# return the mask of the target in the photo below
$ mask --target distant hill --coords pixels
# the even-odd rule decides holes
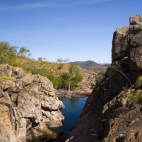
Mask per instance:
[[[98,72],[102,71],[106,71],[107,67],[109,64],[106,64],[102,65],[95,62],[91,60],[87,60],[89,61],[80,61],[70,62],[70,64],[73,64],[81,67],[90,71]]]

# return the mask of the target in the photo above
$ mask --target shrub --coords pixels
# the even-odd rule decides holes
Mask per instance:
[[[11,45],[7,42],[0,42],[0,63],[10,63],[16,56],[16,51],[17,53],[16,47],[12,46],[9,46]]]
[[[105,76],[105,72],[100,72],[96,75],[95,80],[96,78],[96,83],[97,85],[100,81],[101,83],[101,81],[104,77]]]
[[[129,93],[127,97],[129,102],[140,103],[142,99],[142,93],[138,93],[135,91],[131,92],[130,95]]]
[[[48,74],[47,77],[53,84],[54,88],[57,89],[58,89],[59,85],[59,83],[63,83],[62,82],[61,80],[61,82],[59,81],[59,77],[56,77],[56,76],[52,74]]]
[[[21,64],[18,62],[14,61],[9,64],[15,67],[21,67]]]
[[[134,85],[136,89],[137,88],[140,87],[142,84],[142,76],[139,76],[136,81]]]
[[[43,76],[47,77],[48,73],[49,73],[46,68],[42,67],[42,68],[37,69],[35,73],[35,74],[39,74]]]
[[[64,64],[62,63],[58,65],[60,66],[56,69],[60,69],[61,70],[63,68]]]
[[[78,74],[79,73],[79,69],[76,65],[72,64],[71,64],[68,70],[70,75],[73,75],[71,76]]]
[[[72,90],[76,90],[78,86],[78,82],[79,83],[83,80],[83,76],[80,74],[76,74],[75,76],[71,77],[67,80],[66,81],[67,86],[70,82],[70,89]]]

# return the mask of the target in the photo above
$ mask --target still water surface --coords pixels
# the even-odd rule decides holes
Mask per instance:
[[[62,114],[63,114],[65,118],[64,123],[64,125],[62,129],[62,132],[66,132],[64,133],[68,132],[71,127],[76,123],[79,118],[80,115],[82,111],[86,101],[88,97],[83,97],[85,98],[70,98],[72,99],[64,98],[60,98],[61,102],[62,100],[63,102],[65,106],[66,107],[62,110]]]

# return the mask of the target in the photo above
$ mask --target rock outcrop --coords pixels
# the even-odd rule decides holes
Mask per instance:
[[[96,72],[92,72],[82,68],[80,71],[80,75],[81,73],[83,77],[83,80],[78,84],[78,88],[81,90],[85,90],[86,88],[86,90],[93,89],[95,85],[95,78],[97,73]]]
[[[54,128],[58,128],[62,126],[62,121],[65,119],[61,113],[60,109],[64,108],[63,104],[55,95],[54,89],[52,83],[46,78],[42,76],[38,75],[30,75],[25,73],[22,69],[14,67],[8,65],[0,64],[0,142],[21,142],[41,140],[47,140],[51,138],[57,138],[57,133]]]
[[[141,132],[142,126],[142,34],[141,15],[136,15],[130,18],[130,26],[126,26],[118,29],[114,32],[112,46],[112,64],[108,68],[105,75],[104,79],[95,87],[92,93],[87,100],[82,113],[78,122],[71,128],[69,133],[68,133],[62,137],[62,141],[69,142],[142,142],[142,130]]]

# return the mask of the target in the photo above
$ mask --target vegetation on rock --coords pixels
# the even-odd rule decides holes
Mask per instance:
[[[100,81],[101,82],[105,75],[105,72],[99,72],[96,76],[96,83],[97,85]]]
[[[79,83],[82,81],[83,77],[80,73],[79,67],[78,67],[74,65],[67,64],[69,60],[67,57],[64,61],[62,58],[58,58],[56,63],[48,62],[45,58],[39,57],[38,60],[32,59],[30,58],[31,52],[30,54],[30,50],[25,47],[23,47],[19,48],[15,46],[11,46],[8,42],[0,42],[0,62],[1,64],[5,63],[16,67],[20,67],[26,72],[32,74],[39,74],[46,77],[50,79],[56,89],[67,89],[76,90],[78,86],[78,82]]]
[[[0,75],[0,79],[7,80],[15,81],[16,79],[16,78],[8,76],[2,75]]]
[[[142,100],[142,92],[138,93],[137,91],[132,91],[134,92],[130,92],[128,95],[128,100],[129,102],[140,103]]]

